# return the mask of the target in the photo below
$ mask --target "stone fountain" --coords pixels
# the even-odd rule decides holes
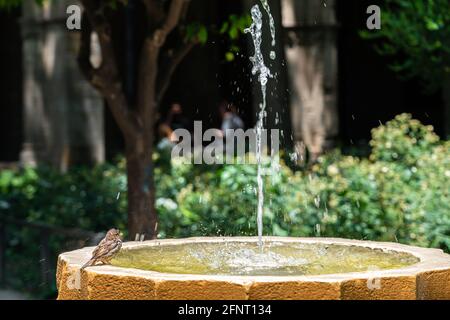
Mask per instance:
[[[125,243],[123,252],[109,266],[96,266],[80,271],[81,266],[90,256],[93,248],[85,248],[59,255],[57,274],[58,299],[213,299],[239,300],[278,299],[331,299],[335,300],[380,299],[450,299],[450,256],[437,249],[428,249],[393,243],[321,238],[286,238],[270,237],[264,238],[263,252],[258,248],[258,238],[196,238],[172,240],[158,240]],[[214,258],[206,257],[211,251]],[[292,256],[293,249],[299,252]]]

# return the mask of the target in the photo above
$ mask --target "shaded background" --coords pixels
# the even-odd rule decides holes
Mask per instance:
[[[336,2],[335,9],[337,23],[331,31],[320,25],[310,26],[303,32],[333,32],[337,34],[338,71],[337,114],[339,126],[338,135],[333,138],[335,142],[343,146],[364,145],[370,139],[370,129],[405,111],[427,124],[433,125],[437,133],[442,136],[446,135],[445,108],[441,92],[425,93],[418,80],[399,81],[398,75],[388,68],[389,59],[376,53],[371,42],[364,40],[358,35],[358,31],[365,28],[367,16],[365,8],[378,1],[351,0]],[[175,75],[163,104],[162,116],[166,114],[170,103],[179,101],[190,119],[203,121],[205,127],[218,127],[220,123],[217,108],[222,99],[226,99],[236,104],[247,126],[253,126],[255,122],[254,102],[249,79],[248,43],[245,38],[240,40],[241,56],[237,56],[235,61],[227,62],[224,57],[229,47],[225,40],[212,38],[204,46],[195,48],[180,66]],[[24,92],[23,83],[23,65],[24,55],[28,54],[22,47],[22,37],[20,25],[21,9],[16,9],[11,12],[0,12],[0,42],[7,44],[0,47],[1,60],[0,95],[0,137],[1,141],[0,162],[13,162],[19,160],[24,141],[24,113],[22,109]],[[245,1],[229,1],[225,3],[218,1],[193,1],[193,12],[202,19],[220,22],[231,14],[241,14],[248,5]],[[104,111],[104,129],[106,149],[106,158],[110,160],[123,150],[122,138],[108,110]],[[283,112],[289,112],[288,93],[285,97],[281,97]],[[131,50],[136,50],[133,45],[133,40],[127,40],[124,35],[123,45]],[[131,28],[135,34],[139,33],[138,27],[131,23]],[[130,59],[125,50],[123,54],[123,63]],[[279,88],[280,92],[287,92],[285,88]],[[278,42],[285,38],[279,35]]]

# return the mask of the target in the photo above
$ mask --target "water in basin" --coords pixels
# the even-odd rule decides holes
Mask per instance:
[[[357,246],[351,246],[332,244],[273,242],[267,243],[261,248],[254,242],[233,242],[219,243],[191,243],[171,245],[162,245],[137,249],[124,250],[111,262],[115,266],[140,269],[167,273],[217,275],[255,275],[278,276],[315,275],[357,272],[402,268],[419,262],[418,258],[407,253],[388,251]]]

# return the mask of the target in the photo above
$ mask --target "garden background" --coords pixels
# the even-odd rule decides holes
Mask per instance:
[[[446,0],[383,1],[311,0],[271,0],[270,4],[277,26],[276,59],[270,65],[278,80],[269,82],[269,106],[266,127],[283,130],[282,164],[278,174],[266,177],[265,234],[278,236],[335,237],[398,242],[450,250],[450,142],[450,3]],[[98,1],[19,1],[0,0],[0,141],[0,287],[16,290],[34,298],[54,298],[56,290],[54,278],[57,254],[95,243],[108,228],[119,227],[128,238],[130,210],[128,201],[130,168],[126,165],[130,150],[128,126],[108,95],[107,84],[95,90],[79,63],[85,31],[69,31],[66,27],[66,8],[74,3],[83,7],[101,5]],[[249,57],[253,53],[249,37],[242,33],[249,24],[248,9],[258,1],[208,1],[192,0],[183,4],[178,24],[169,34],[154,65],[165,71],[158,75],[155,87],[160,94],[151,113],[157,121],[164,118],[174,102],[181,103],[187,119],[203,121],[204,129],[220,127],[218,106],[224,99],[235,105],[247,128],[255,126],[259,100],[259,88],[252,78]],[[149,146],[154,190],[154,209],[159,221],[156,236],[162,238],[256,234],[256,167],[251,165],[184,165],[170,160],[170,152],[156,146],[158,141],[155,127],[149,127],[148,136],[155,138]],[[102,39],[101,26],[91,25],[100,35],[100,41],[90,43],[89,62],[94,65],[110,47],[114,74],[100,74],[106,79],[119,79],[124,103],[134,112],[141,96],[151,85],[140,78],[140,53],[147,37],[145,12],[164,21],[176,1],[148,1],[130,0],[126,3],[112,1],[102,9],[113,40],[108,47]],[[381,30],[367,30],[368,7],[375,3],[381,8]],[[266,42],[271,34],[265,29]]]

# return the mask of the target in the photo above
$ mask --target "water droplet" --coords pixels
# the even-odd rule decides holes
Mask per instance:
[[[295,151],[294,153],[291,153],[290,156],[291,161],[296,162],[298,161],[298,155]]]
[[[316,207],[319,208],[320,206],[320,197],[318,196],[314,198],[314,202]]]
[[[320,224],[316,224],[315,227],[315,232],[317,236],[320,236],[321,232],[321,228]]]

